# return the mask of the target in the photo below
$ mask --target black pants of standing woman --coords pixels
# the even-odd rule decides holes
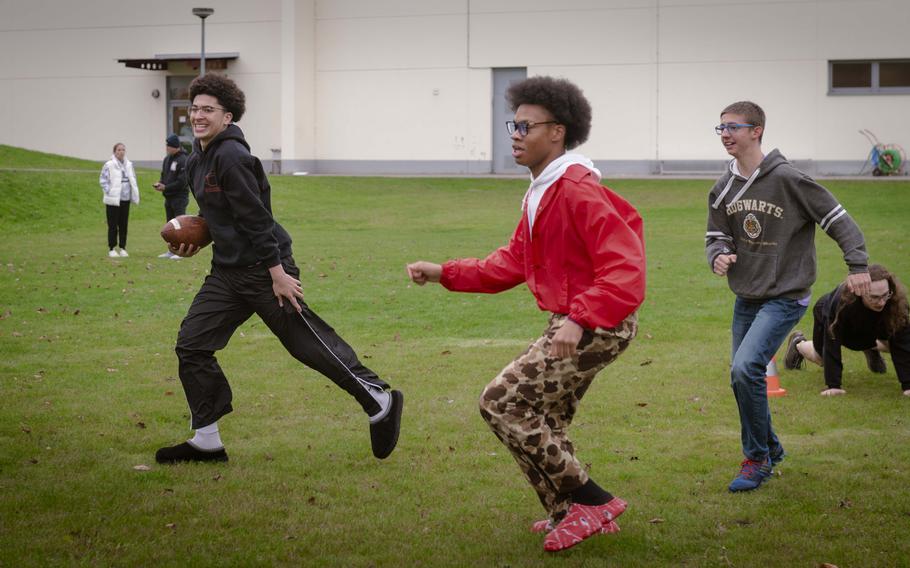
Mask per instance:
[[[108,245],[111,250],[118,245],[118,235],[119,237],[119,248],[126,249],[127,231],[130,205],[131,201],[121,201],[119,206],[106,205],[106,211],[108,230]]]

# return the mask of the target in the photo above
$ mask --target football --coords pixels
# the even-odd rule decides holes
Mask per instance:
[[[182,215],[172,219],[165,224],[160,233],[164,240],[175,248],[179,248],[181,244],[193,245],[202,248],[213,242],[205,219],[199,216],[189,215]]]

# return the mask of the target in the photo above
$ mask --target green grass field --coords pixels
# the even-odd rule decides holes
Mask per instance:
[[[772,400],[775,425],[789,454],[771,482],[749,495],[725,491],[741,460],[738,420],[727,373],[732,296],[724,280],[709,273],[703,252],[708,180],[618,180],[606,182],[638,207],[645,219],[649,264],[648,298],[640,313],[641,334],[620,360],[601,373],[580,407],[572,432],[578,452],[600,484],[631,502],[620,534],[595,538],[557,556],[542,552],[542,538],[527,529],[543,512],[510,456],[480,419],[475,401],[484,385],[545,328],[546,320],[525,288],[494,296],[449,293],[437,286],[409,286],[403,267],[407,261],[483,255],[506,241],[518,217],[525,180],[273,177],[275,217],[291,232],[309,304],[356,348],[365,363],[406,394],[400,446],[385,462],[371,457],[366,419],[355,402],[327,380],[294,361],[256,318],[246,322],[218,358],[233,384],[235,412],[219,422],[231,460],[228,464],[161,467],[154,463],[154,451],[191,435],[173,347],[179,323],[208,269],[210,251],[183,261],[160,260],[163,199],[150,188],[158,172],[139,171],[143,202],[132,210],[128,259],[107,259],[105,218],[97,181],[100,164],[0,147],[0,167],[43,168],[62,171],[0,171],[0,501],[0,566],[96,565],[101,566],[807,566],[910,566],[910,492],[910,397],[902,397],[890,362],[887,376],[871,375],[860,353],[845,355],[845,397],[825,399],[820,369],[780,373],[789,396]],[[910,216],[910,181],[827,183],[861,226],[872,257],[910,281],[907,221]],[[819,232],[819,274],[815,297],[831,289],[846,273],[836,245]],[[810,314],[798,327],[811,330]]]

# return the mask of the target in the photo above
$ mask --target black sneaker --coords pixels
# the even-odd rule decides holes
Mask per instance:
[[[370,431],[372,450],[376,458],[383,459],[389,456],[395,448],[398,440],[403,406],[403,394],[397,390],[390,391],[391,401],[391,405],[385,417],[379,421],[370,425]]]
[[[874,349],[870,349],[863,352],[865,356],[868,368],[874,373],[883,374],[887,372],[887,365],[880,352]]]
[[[159,449],[156,453],[156,462],[163,464],[173,464],[187,462],[224,462],[228,461],[228,457],[224,448],[212,451],[207,451],[201,450],[186,442],[178,445]]]
[[[807,340],[801,331],[794,331],[790,336],[788,340],[788,345],[784,360],[785,368],[789,370],[798,369],[802,367],[805,358],[798,352],[797,345],[802,342]]]

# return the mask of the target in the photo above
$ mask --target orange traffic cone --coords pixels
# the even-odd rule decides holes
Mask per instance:
[[[776,357],[775,355],[767,366],[766,373],[767,397],[778,397],[785,396],[788,392],[782,388],[781,389],[776,362]]]

